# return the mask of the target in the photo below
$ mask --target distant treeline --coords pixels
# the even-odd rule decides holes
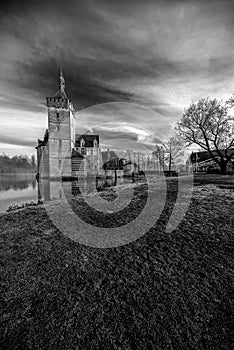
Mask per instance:
[[[36,165],[35,156],[33,155],[29,158],[28,156],[24,155],[15,156],[11,157],[8,156],[3,154],[4,155],[0,155],[0,174],[9,173],[18,173],[31,172],[35,172],[36,170]]]

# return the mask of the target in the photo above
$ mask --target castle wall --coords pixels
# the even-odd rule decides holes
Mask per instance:
[[[60,104],[56,105],[56,100],[52,106],[51,101],[56,99],[51,99],[48,105],[48,114],[49,136],[49,159],[50,177],[71,177],[72,175],[71,153],[74,146],[75,136],[75,126],[74,113],[72,105],[67,105],[63,108],[60,108]]]
[[[88,155],[86,156],[87,162],[87,173],[90,175],[96,175],[99,171],[99,159],[98,155]]]
[[[80,153],[82,154],[82,148],[84,152],[85,151],[83,154],[85,160],[84,164],[84,176],[90,175],[94,175],[95,176],[100,173],[100,170],[102,166],[101,158],[100,153],[100,148],[98,147],[77,147],[76,150]]]
[[[50,182],[49,177],[46,178],[40,177],[40,179],[38,183],[38,199],[45,201],[51,200],[50,199]]]
[[[49,177],[49,152],[48,143],[47,145],[38,147],[37,150],[37,171],[40,175],[41,178]]]
[[[72,158],[72,176],[77,177],[86,177],[87,175],[87,162],[85,158]]]
[[[50,177],[53,178],[59,178],[62,176],[66,177],[70,177],[72,176],[71,167],[71,158],[69,157],[64,158],[60,157],[50,157]],[[61,164],[60,162],[61,160]]]

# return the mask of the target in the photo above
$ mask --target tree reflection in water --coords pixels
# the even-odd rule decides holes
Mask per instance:
[[[26,189],[31,185],[35,190],[36,185],[36,181],[33,175],[29,177],[25,176],[27,177],[20,176],[16,174],[17,175],[8,175],[0,176],[0,192],[2,192],[10,190],[22,190]]]

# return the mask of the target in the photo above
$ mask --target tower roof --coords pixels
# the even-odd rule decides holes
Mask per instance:
[[[59,74],[58,81],[59,89],[56,93],[55,96],[56,98],[60,98],[67,99],[67,96],[65,90],[65,80],[63,76],[62,68],[59,68]]]

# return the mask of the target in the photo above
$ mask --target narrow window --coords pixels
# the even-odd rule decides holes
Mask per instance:
[[[82,155],[86,155],[86,149],[82,147],[81,149],[81,153]]]
[[[83,147],[85,144],[85,142],[83,138],[82,138],[80,142],[80,146]]]

